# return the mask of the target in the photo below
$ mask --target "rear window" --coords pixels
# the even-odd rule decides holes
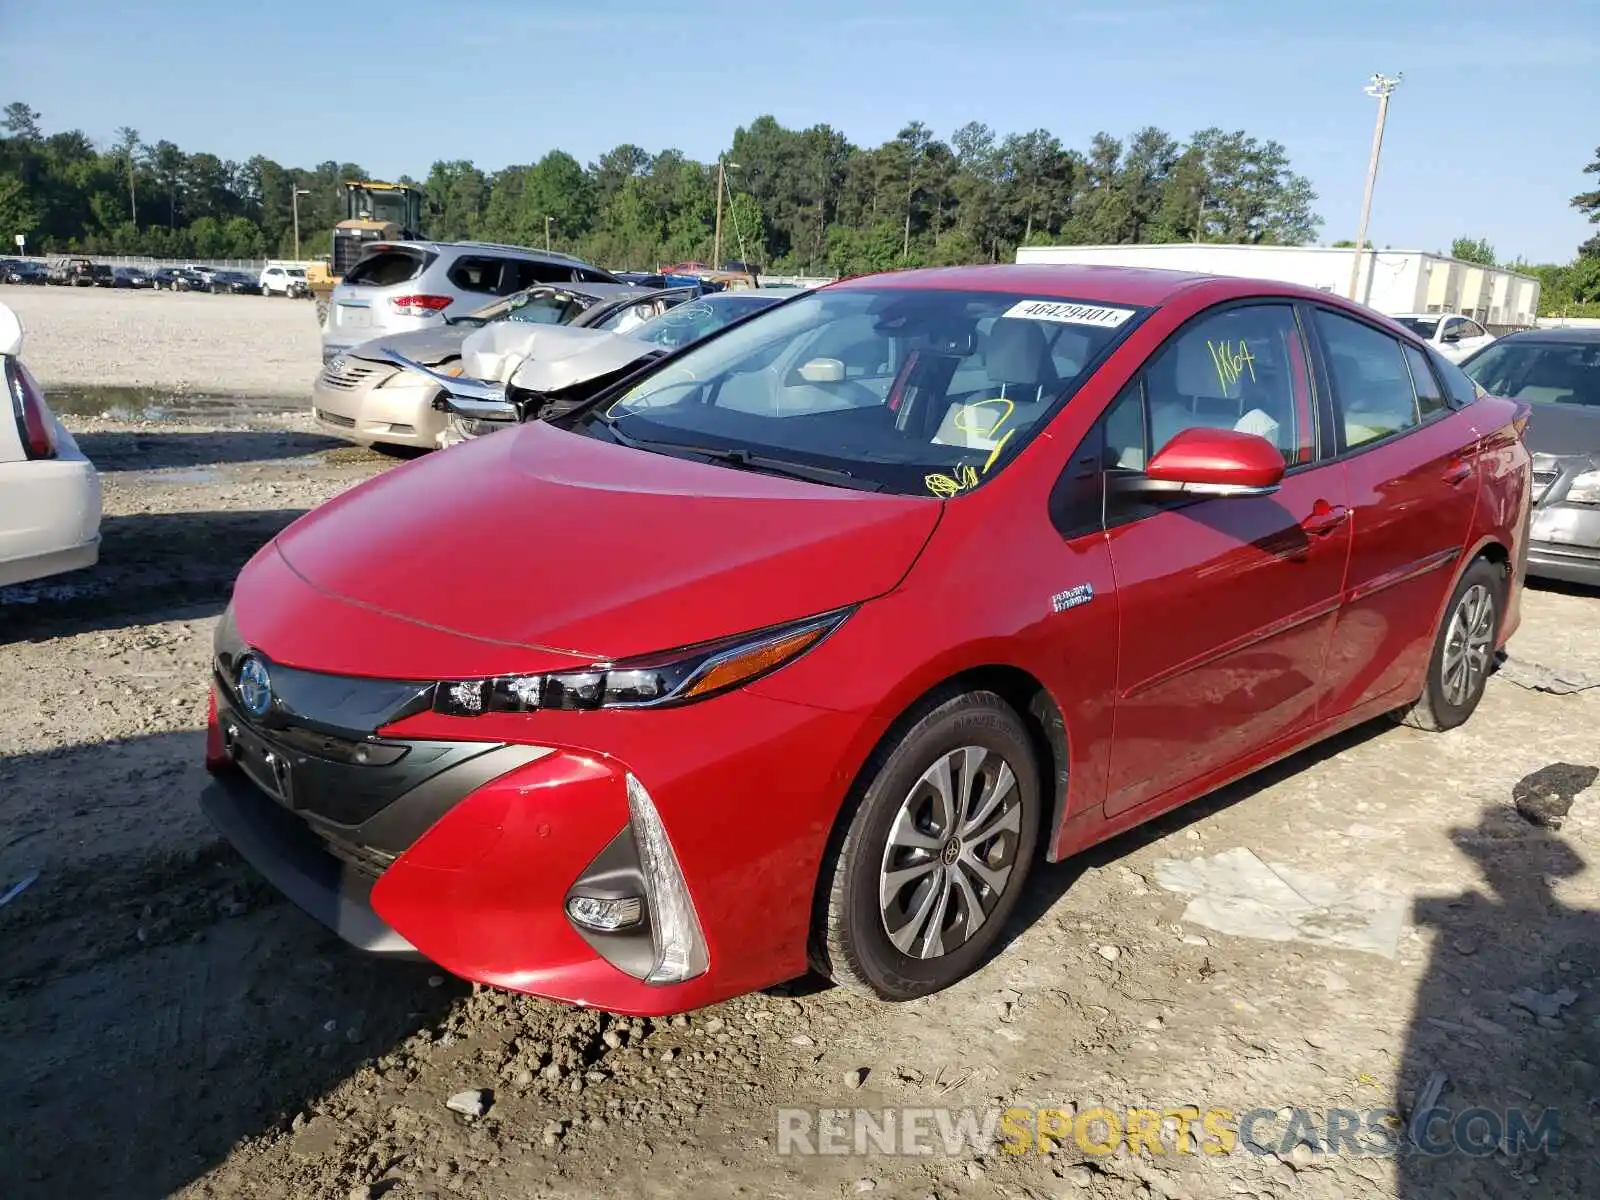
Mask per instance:
[[[390,249],[378,252],[359,261],[345,277],[345,283],[363,286],[386,287],[409,282],[419,276],[434,256],[419,250]]]
[[[1432,340],[1437,330],[1440,319],[1433,317],[1400,316],[1394,319],[1401,325],[1410,330],[1424,340]]]

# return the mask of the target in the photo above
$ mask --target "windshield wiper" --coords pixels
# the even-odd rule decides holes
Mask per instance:
[[[838,484],[869,491],[883,491],[885,486],[880,483],[855,477],[850,471],[773,457],[738,448],[701,446],[671,441],[639,438],[623,434],[613,421],[608,421],[605,428],[618,442],[631,448],[644,448],[695,455],[740,469],[749,470],[815,482]]]

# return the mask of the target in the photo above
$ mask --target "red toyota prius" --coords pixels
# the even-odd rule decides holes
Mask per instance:
[[[359,947],[423,957],[472,980],[635,1015],[681,1011],[817,970],[891,1000],[931,993],[973,971],[994,947],[1036,860],[1057,861],[1348,726],[1390,712],[1430,730],[1459,725],[1477,706],[1496,651],[1517,627],[1530,489],[1524,406],[1487,395],[1399,326],[1333,296],[1286,285],[1143,270],[999,266],[868,276],[795,297],[654,363],[583,404],[390,471],[298,520],[246,565],[217,635],[204,809],[245,856],[300,904]]]

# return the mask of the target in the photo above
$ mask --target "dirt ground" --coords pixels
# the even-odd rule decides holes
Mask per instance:
[[[1382,723],[1364,727],[1072,862],[1036,871],[1001,954],[949,993],[893,1007],[806,980],[671,1021],[628,1020],[465,986],[421,966],[364,960],[282,900],[212,836],[197,811],[210,634],[236,569],[258,545],[303,511],[397,462],[312,435],[303,416],[242,412],[159,422],[72,418],[82,446],[103,470],[107,509],[102,566],[80,577],[0,591],[0,1191],[7,1196],[416,1197],[1006,1197],[1478,1197],[1594,1195],[1600,1123],[1600,787],[1579,793],[1560,831],[1530,825],[1511,806],[1517,781],[1550,764],[1600,765],[1600,597],[1574,589],[1534,588],[1511,656],[1468,727],[1440,736]],[[1008,1137],[898,1157],[822,1136],[824,1107],[955,1120],[1017,1105],[1058,1109],[1267,1110],[1231,1153],[1180,1152],[1175,1119],[1138,1153],[1092,1154],[1070,1133],[1049,1154],[1008,1152]],[[1442,1071],[1438,1103],[1452,1113],[1556,1110],[1561,1135],[1544,1148],[1398,1157],[1322,1149],[1330,1110],[1410,1109]],[[812,1156],[779,1134],[784,1121],[813,1122]],[[470,1089],[489,1105],[477,1118],[451,1111],[446,1099]],[[133,296],[125,302],[154,308],[182,298]]]
[[[39,286],[0,285],[0,299],[19,315],[25,330],[25,358],[35,375],[57,388],[116,386],[130,397],[207,396],[301,399],[321,362],[319,332],[312,302],[263,297]]]

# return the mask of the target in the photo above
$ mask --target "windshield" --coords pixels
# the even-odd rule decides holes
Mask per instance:
[[[1439,319],[1434,317],[1401,316],[1394,318],[1398,323],[1412,331],[1425,340],[1432,340],[1439,324]]]
[[[1600,406],[1600,343],[1571,343],[1511,340],[1495,343],[1462,364],[1462,370],[1477,384],[1492,394],[1535,403]]]
[[[585,432],[670,449],[674,444],[716,456],[729,451],[834,472],[842,485],[945,498],[971,490],[999,471],[1102,360],[1114,342],[1132,327],[1139,310],[1022,295],[897,288],[849,287],[806,294],[682,354],[582,420]],[[683,311],[713,303],[703,299],[651,322],[656,326]]]
[[[785,297],[749,293],[719,295],[701,298],[674,308],[629,330],[627,336],[670,349],[686,346],[762,308],[773,305]]]

